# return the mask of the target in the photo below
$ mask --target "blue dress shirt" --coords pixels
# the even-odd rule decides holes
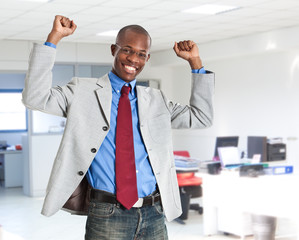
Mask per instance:
[[[192,69],[192,73],[195,73],[206,74],[206,69],[205,71],[204,67],[203,67],[199,69]]]
[[[56,45],[50,42],[45,42],[44,45],[51,47],[56,49]]]
[[[134,147],[136,171],[138,194],[139,198],[144,197],[152,193],[156,188],[156,180],[149,162],[148,155],[143,142],[139,126],[136,87],[136,79],[132,81],[128,84],[117,76],[111,72],[109,72],[109,76],[112,88],[112,100],[110,122],[110,129],[100,148],[87,173],[87,178],[92,187],[98,189],[106,191],[115,194],[116,190],[115,179],[115,147],[116,125],[118,104],[121,93],[121,88],[125,85],[131,85],[131,90],[129,95],[129,99],[131,104],[134,142]]]

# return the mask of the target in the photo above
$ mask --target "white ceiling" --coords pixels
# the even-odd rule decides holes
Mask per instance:
[[[58,14],[67,16],[75,21],[78,27],[75,33],[63,41],[99,43],[113,43],[114,37],[96,36],[97,33],[110,30],[117,30],[128,24],[140,24],[148,30],[153,40],[153,51],[172,48],[174,41],[191,39],[198,43],[204,43],[247,35],[299,25],[299,0],[293,0],[54,0],[48,3],[28,2],[17,0],[0,0],[0,40],[33,40],[44,41],[51,28],[54,16]],[[182,10],[208,3],[239,6],[239,10],[216,15],[203,15],[182,13]]]

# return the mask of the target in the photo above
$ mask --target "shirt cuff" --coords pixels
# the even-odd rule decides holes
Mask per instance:
[[[44,45],[51,47],[56,49],[56,45],[50,42],[45,42]]]
[[[206,74],[206,69],[205,71],[204,67],[203,67],[199,69],[192,69],[192,73],[195,73]]]

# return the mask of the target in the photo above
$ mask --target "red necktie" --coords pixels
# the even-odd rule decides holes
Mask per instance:
[[[134,150],[133,133],[132,124],[132,115],[130,101],[128,95],[130,91],[130,87],[123,86],[121,90],[121,95],[118,106],[117,124],[116,131],[116,165],[115,169],[116,175],[116,195],[117,199],[125,208],[129,209],[137,202],[138,198],[137,186],[135,161]]]

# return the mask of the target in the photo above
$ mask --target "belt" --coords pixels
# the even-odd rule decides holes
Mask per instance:
[[[100,202],[102,202],[114,204],[121,205],[117,200],[115,195],[108,192],[103,191],[95,189],[91,189],[91,196],[90,194],[91,199],[94,199]],[[153,193],[143,198],[139,198],[137,202],[132,206],[135,208],[141,208],[139,207],[154,205],[154,203],[160,201],[160,195],[158,191],[156,191]]]

